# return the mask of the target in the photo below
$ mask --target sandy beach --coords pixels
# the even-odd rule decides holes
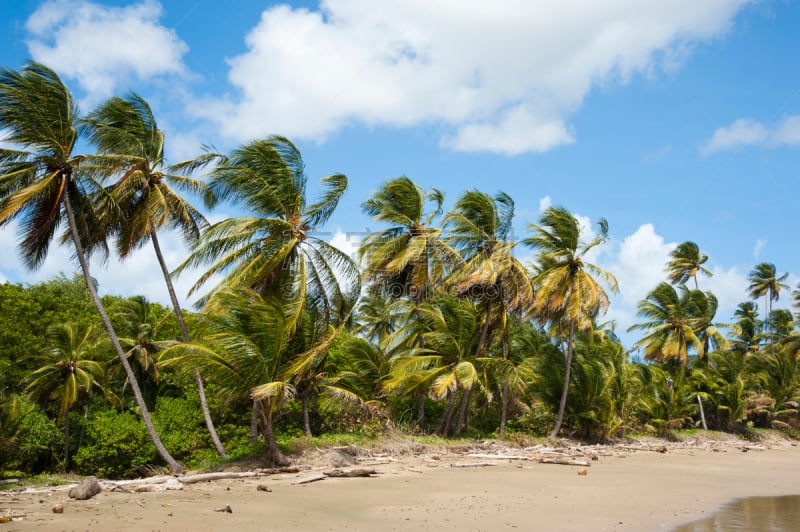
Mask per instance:
[[[735,498],[800,494],[800,448],[793,442],[781,441],[764,444],[691,442],[669,446],[667,452],[617,447],[591,447],[568,450],[569,455],[584,455],[591,467],[541,463],[541,450],[506,450],[488,444],[476,450],[440,448],[391,457],[384,454],[363,459],[358,467],[375,469],[377,474],[368,478],[331,478],[303,484],[298,483],[332,469],[325,451],[311,451],[301,472],[187,484],[182,490],[158,492],[111,491],[107,489],[88,501],[70,500],[65,489],[0,493],[0,510],[19,519],[0,526],[0,531],[25,530],[298,530],[554,530],[639,531],[670,530],[680,524],[710,515],[724,503]],[[51,512],[55,503],[63,504],[63,514]],[[231,513],[219,511],[229,504]]]

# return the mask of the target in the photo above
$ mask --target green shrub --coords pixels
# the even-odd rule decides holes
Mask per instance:
[[[143,467],[157,462],[157,454],[142,421],[133,414],[126,412],[119,413],[113,410],[105,410],[94,415],[86,424],[85,443],[74,456],[74,464],[78,472],[85,475],[94,475],[105,478],[121,478],[137,476]]]
[[[198,398],[193,399],[169,397],[158,397],[156,410],[153,414],[153,420],[158,433],[167,449],[174,458],[180,461],[191,460],[193,455],[212,448],[210,437],[206,428]]]
[[[12,451],[11,457],[4,457],[3,461],[6,467],[19,469],[28,473],[38,473],[57,469],[59,463],[63,458],[64,435],[62,429],[52,420],[38,410],[32,410],[19,421],[19,436],[18,443]]]

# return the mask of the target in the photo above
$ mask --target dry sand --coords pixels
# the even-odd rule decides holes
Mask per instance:
[[[670,446],[666,453],[605,448],[584,449],[585,455],[600,454],[584,476],[578,474],[579,467],[538,463],[533,460],[508,460],[466,456],[466,451],[443,448],[398,457],[392,463],[372,465],[365,461],[359,467],[374,467],[379,474],[370,478],[331,478],[307,484],[295,484],[299,480],[332,468],[320,453],[315,465],[298,473],[243,479],[230,479],[186,485],[183,490],[154,493],[123,493],[106,490],[88,501],[72,501],[65,490],[28,493],[0,492],[0,510],[23,519],[0,525],[0,532],[15,530],[256,530],[400,530],[592,530],[596,531],[669,530],[682,523],[707,516],[728,500],[745,497],[800,494],[800,447],[790,442],[771,442],[765,450],[742,451],[743,442],[721,444],[704,442]],[[508,454],[506,450],[485,446],[477,452]],[[57,501],[64,505],[64,514],[55,514],[50,510]],[[495,466],[457,467],[453,465],[489,463]],[[229,504],[233,513],[215,511]],[[258,486],[268,486],[271,491],[257,490]]]

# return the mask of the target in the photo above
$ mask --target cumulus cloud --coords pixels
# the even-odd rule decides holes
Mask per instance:
[[[759,122],[751,119],[738,119],[729,126],[716,129],[709,140],[702,144],[699,149],[702,154],[707,155],[715,152],[749,146],[777,147],[782,146],[800,146],[800,115],[790,115],[770,128]]]
[[[544,2],[510,0],[488,3],[476,0],[390,0],[369,3],[356,0],[322,0],[319,10],[278,5],[266,9],[245,40],[247,51],[229,60],[229,79],[235,90],[222,98],[207,98],[194,108],[199,115],[215,121],[225,135],[238,141],[273,132],[295,137],[318,140],[352,124],[406,127],[425,123],[443,125],[442,144],[454,150],[482,150],[508,154],[546,150],[575,141],[568,120],[595,84],[625,82],[634,74],[673,67],[689,54],[694,44],[726,32],[739,9],[752,0],[615,0]]]
[[[161,6],[156,0],[147,0],[123,7],[106,6],[83,0],[51,0],[42,4],[29,18],[26,25],[29,35],[27,43],[31,56],[69,78],[75,79],[87,93],[90,100],[107,97],[131,78],[142,80],[165,74],[181,74],[186,71],[181,58],[189,48],[174,32],[158,23],[163,11]]]

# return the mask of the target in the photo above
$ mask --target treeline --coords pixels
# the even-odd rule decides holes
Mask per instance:
[[[360,243],[359,263],[317,236],[347,189],[347,178],[339,173],[323,178],[320,197],[309,199],[301,152],[286,138],[274,137],[252,141],[225,154],[210,152],[170,166],[164,159],[165,140],[146,101],[134,94],[112,98],[85,116],[79,116],[66,87],[50,69],[32,62],[20,71],[0,71],[0,128],[12,148],[0,147],[0,226],[20,220],[20,252],[29,268],[39,267],[60,228],[81,267],[82,279],[61,279],[29,287],[6,284],[1,304],[12,321],[4,326],[0,365],[0,466],[28,471],[58,468],[110,475],[129,475],[150,464],[164,463],[175,471],[207,459],[248,453],[259,439],[268,465],[286,463],[280,436],[342,431],[374,433],[391,428],[442,435],[523,433],[602,440],[641,431],[667,435],[678,428],[704,425],[715,429],[745,431],[761,426],[796,431],[800,393],[798,317],[770,306],[788,287],[772,263],[758,264],[750,274],[750,295],[767,300],[763,316],[753,300],[742,304],[728,327],[717,322],[717,299],[697,283],[707,258],[692,241],[677,247],[665,269],[665,279],[639,305],[644,360],[631,362],[610,325],[601,323],[618,280],[587,260],[587,253],[606,242],[609,223],[600,219],[594,232],[584,232],[575,216],[562,207],[546,210],[519,243],[510,239],[515,204],[508,195],[468,190],[445,212],[443,191],[425,191],[406,176],[389,180],[361,205],[383,228]],[[123,259],[144,244],[152,247],[161,264],[171,309],[137,298],[98,297],[87,258],[98,253]],[[181,265],[165,265],[157,234],[165,226],[180,229],[193,250]],[[191,290],[201,295],[198,313],[180,309],[170,279],[198,267],[205,270]],[[206,206],[225,200],[244,214],[210,225],[189,199],[201,198]],[[535,261],[524,265],[515,255],[518,244],[534,250]],[[74,154],[80,134],[94,152]]]

